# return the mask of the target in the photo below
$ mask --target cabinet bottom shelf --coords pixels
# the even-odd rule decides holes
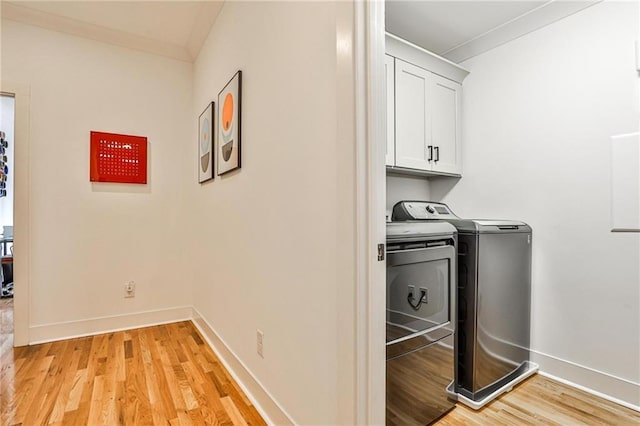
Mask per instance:
[[[386,166],[386,171],[388,175],[403,175],[431,177],[447,177],[460,178],[462,174],[456,173],[450,173],[438,171],[433,171],[414,169],[392,166]]]

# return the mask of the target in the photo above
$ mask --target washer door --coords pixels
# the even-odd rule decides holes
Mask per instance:
[[[455,250],[452,245],[388,253],[387,270],[387,310],[386,314],[387,326],[387,342],[392,342],[439,328],[448,328],[450,332],[454,332],[455,301]]]

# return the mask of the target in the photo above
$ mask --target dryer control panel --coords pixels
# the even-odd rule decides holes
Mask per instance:
[[[392,221],[403,220],[415,220],[438,219],[456,219],[457,217],[446,204],[434,202],[418,201],[400,201],[394,205],[392,215]]]

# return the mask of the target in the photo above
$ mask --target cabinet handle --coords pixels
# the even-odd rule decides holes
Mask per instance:
[[[433,159],[433,147],[434,146],[430,145],[428,147],[429,154],[428,158],[428,162],[432,161]]]
[[[437,162],[439,161],[439,147],[437,146],[436,145],[435,150],[436,155],[435,162]]]

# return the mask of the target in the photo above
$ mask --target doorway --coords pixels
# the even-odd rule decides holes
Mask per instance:
[[[3,93],[0,97],[0,255],[1,259],[0,278],[0,346],[9,347],[13,346],[14,316],[13,296],[14,292],[13,273],[13,222],[14,162],[15,154],[13,142],[15,141],[15,99],[13,95]]]
[[[29,344],[30,268],[30,225],[31,219],[29,198],[31,182],[29,152],[30,118],[30,87],[24,84],[2,80],[0,88],[0,125],[4,134],[2,139],[6,139],[5,153],[0,155],[6,157],[5,197],[0,197],[0,206],[8,204],[7,199],[11,193],[10,207],[0,207],[0,212],[6,211],[0,215],[0,225],[13,227],[0,229],[0,252],[3,258],[3,274],[0,278],[4,282],[13,282],[13,298],[1,298],[5,322],[9,321],[10,316],[13,332],[11,336],[0,335],[0,349],[4,350],[12,346],[23,346]],[[11,315],[7,305],[11,305]],[[0,174],[0,190],[2,190],[1,179]],[[11,132],[3,128],[12,128]],[[9,329],[8,323],[3,329]],[[10,269],[4,266],[10,264]]]
[[[14,324],[13,283],[13,203],[14,175],[13,170],[14,149],[13,144],[15,132],[15,100],[12,95],[2,94],[0,98],[0,255],[1,259],[0,278],[0,347],[11,347],[13,343]]]

